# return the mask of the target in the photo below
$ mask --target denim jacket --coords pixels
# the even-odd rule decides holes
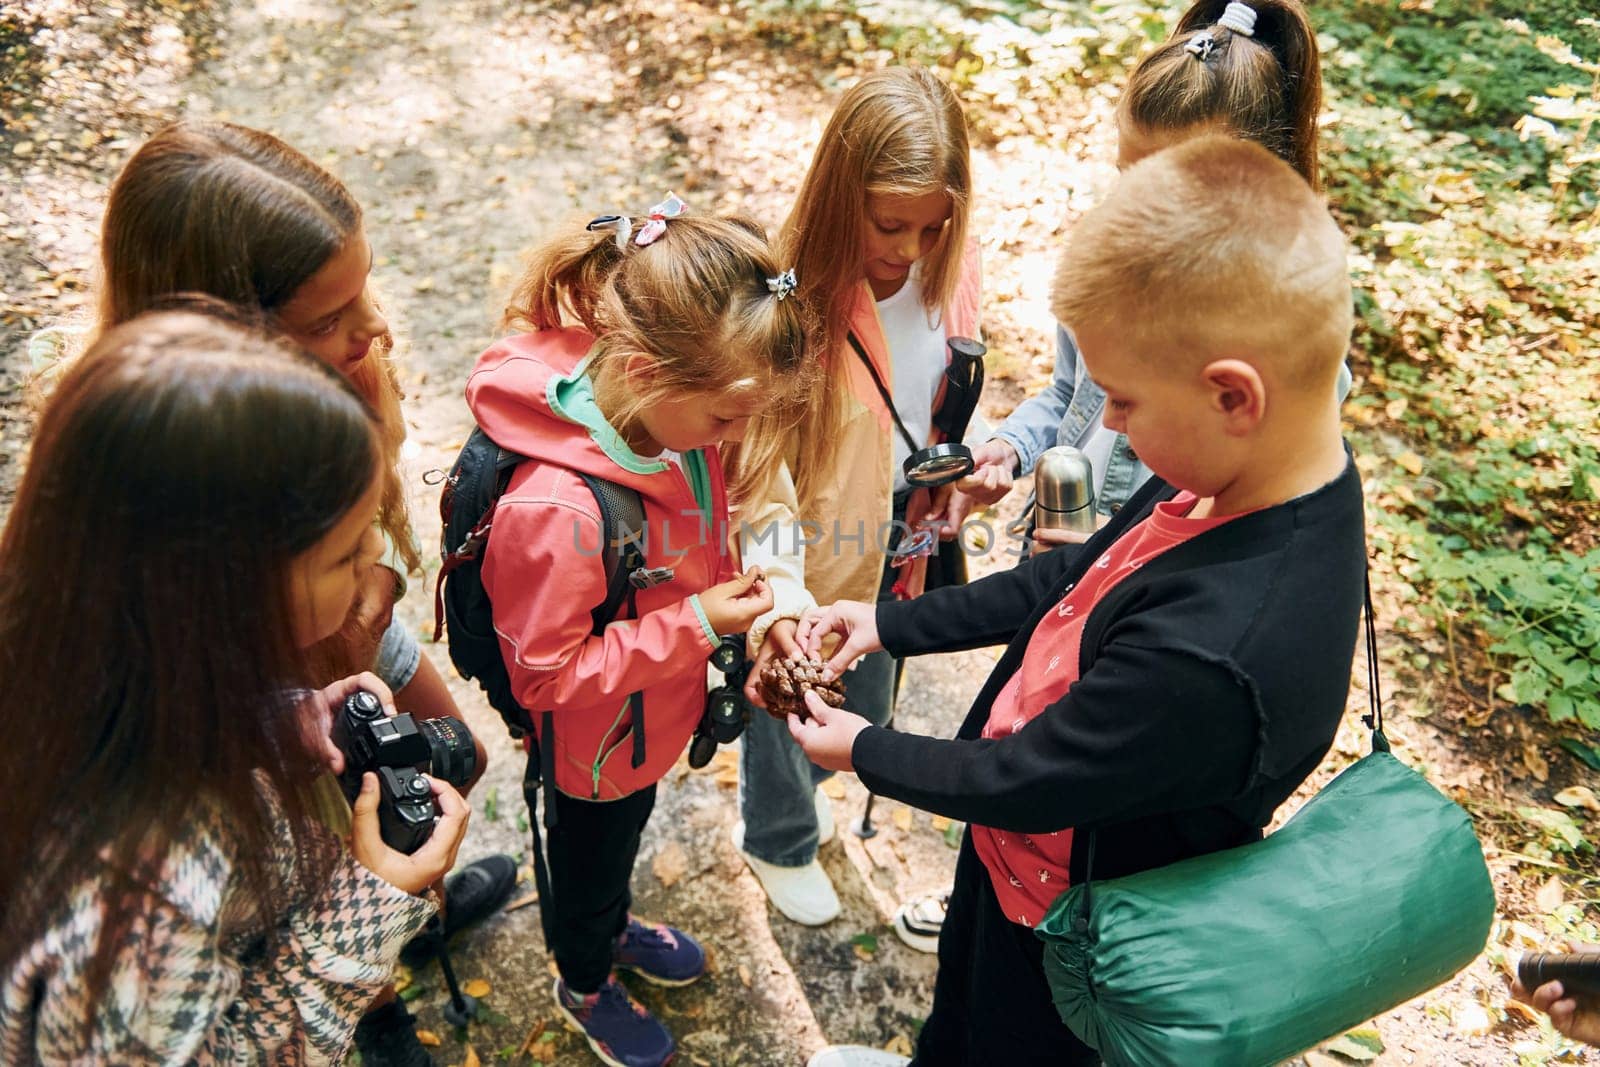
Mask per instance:
[[[1071,334],[1058,324],[1056,332],[1057,353],[1051,382],[1045,390],[1021,403],[992,435],[1010,444],[1019,456],[1019,473],[1031,472],[1043,451],[1060,443],[1088,451],[1086,445],[1100,434],[1114,437],[1104,471],[1096,471],[1095,509],[1102,515],[1114,515],[1151,474],[1129,444],[1126,435],[1105,429],[1102,418],[1106,394],[1087,374]],[[1341,404],[1348,395],[1353,380],[1347,364],[1341,367],[1337,386]]]

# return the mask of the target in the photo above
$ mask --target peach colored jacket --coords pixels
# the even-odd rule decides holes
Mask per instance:
[[[772,580],[776,604],[749,631],[749,649],[754,655],[771,624],[781,618],[797,618],[807,607],[846,600],[875,601],[886,559],[884,539],[892,519],[894,482],[893,443],[897,431],[868,370],[847,343],[831,356],[845,361],[851,393],[844,428],[836,447],[834,475],[810,515],[799,515],[790,472],[783,470],[768,502],[739,516],[740,552],[746,566],[761,564]],[[955,291],[942,313],[947,336],[979,337],[980,324],[981,269],[976,243],[969,243]],[[893,368],[872,291],[862,280],[849,323],[893,397]],[[903,579],[909,595],[921,593],[926,561],[922,560]],[[915,493],[906,513],[917,516],[927,511],[925,491]],[[928,443],[938,443],[941,435],[935,427]],[[933,407],[944,399],[942,385]]]

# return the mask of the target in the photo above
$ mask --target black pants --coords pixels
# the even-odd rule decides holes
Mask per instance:
[[[550,899],[541,899],[547,945],[570,992],[592,994],[604,984],[611,972],[613,943],[626,927],[631,900],[630,881],[644,827],[653,809],[657,789],[653,786],[615,801],[589,802],[553,790],[557,824],[544,843],[550,878]]]
[[[950,902],[938,946],[939,965],[932,1009],[918,1039],[913,1067],[986,1067],[1000,1063],[1012,1067],[1088,1067],[1102,1061],[1063,1024],[1051,1000],[1043,966],[1043,944],[1029,929],[1005,919],[985,868],[973,849],[969,830],[961,845]]]

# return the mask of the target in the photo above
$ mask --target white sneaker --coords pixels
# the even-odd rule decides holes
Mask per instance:
[[[862,1046],[829,1046],[819,1051],[808,1060],[807,1067],[903,1067],[911,1062],[909,1058],[881,1049]]]
[[[935,953],[946,914],[950,894],[949,890],[903,903],[895,912],[892,923],[895,932],[902,942],[915,950],[927,953]]]
[[[814,793],[814,803],[817,819],[819,836],[818,841],[819,848],[832,842],[836,836],[836,829],[830,800],[820,787]]]
[[[772,904],[789,920],[807,926],[822,926],[840,915],[841,904],[828,876],[817,861],[798,867],[785,867],[772,864],[751,855],[743,850],[744,824],[742,820],[734,826],[732,837],[735,847],[757,878]]]

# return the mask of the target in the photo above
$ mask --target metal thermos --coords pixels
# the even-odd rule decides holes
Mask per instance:
[[[1097,527],[1094,505],[1094,488],[1092,463],[1078,448],[1061,445],[1048,449],[1040,457],[1034,470],[1035,492],[1034,524],[1037,528],[1070,530],[1085,533],[1094,533]]]

